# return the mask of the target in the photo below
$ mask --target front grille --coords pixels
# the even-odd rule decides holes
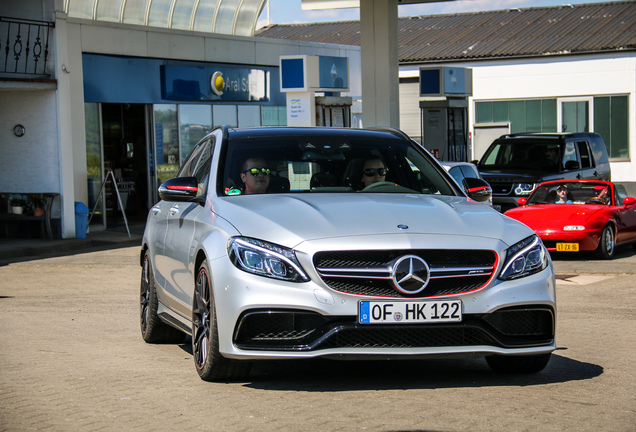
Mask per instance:
[[[233,342],[241,349],[280,351],[314,351],[337,348],[413,348],[459,346],[476,346],[483,345],[509,348],[548,345],[554,341],[554,312],[549,308],[538,306],[537,307],[511,308],[504,309],[488,314],[467,314],[461,323],[403,325],[366,325],[358,324],[355,317],[326,317],[314,312],[286,310],[261,310],[244,313],[239,320]]]
[[[498,345],[497,341],[480,329],[475,327],[463,326],[448,327],[444,326],[436,326],[428,328],[417,327],[405,328],[392,328],[388,327],[376,328],[364,328],[344,329],[336,333],[323,344],[322,348],[425,348],[447,346],[455,346]]]
[[[444,295],[459,294],[477,290],[485,286],[492,277],[497,265],[497,254],[490,250],[463,250],[436,249],[432,250],[388,250],[366,251],[338,251],[320,252],[314,255],[314,264],[321,278],[328,287],[339,292],[357,295],[403,298],[423,298]],[[430,280],[424,291],[410,296],[397,290],[391,276],[393,264],[401,257],[406,255],[416,255],[426,261],[430,270]]]
[[[492,190],[493,195],[507,195],[511,194],[512,190],[512,183],[505,183],[489,182],[490,185]]]
[[[514,336],[543,337],[554,332],[554,318],[551,310],[543,308],[527,308],[514,308],[504,309],[484,316],[485,321],[503,335],[508,336]]]

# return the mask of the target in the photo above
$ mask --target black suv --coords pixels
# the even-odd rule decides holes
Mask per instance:
[[[595,133],[523,133],[502,136],[493,142],[476,165],[483,178],[491,185],[492,191],[493,207],[503,212],[518,205],[517,200],[522,197],[527,197],[539,183],[550,180],[567,179],[584,179],[611,180],[611,176],[607,150],[602,137]]]

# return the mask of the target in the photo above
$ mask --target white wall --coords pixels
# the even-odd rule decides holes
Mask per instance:
[[[52,90],[2,90],[0,94],[0,161],[0,192],[27,193],[60,192],[56,102],[56,92]],[[27,131],[22,137],[16,137],[13,133],[13,127],[17,124],[22,124]]]

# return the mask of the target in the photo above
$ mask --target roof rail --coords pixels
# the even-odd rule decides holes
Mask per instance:
[[[367,127],[363,130],[377,131],[390,133],[401,138],[407,139],[411,138],[404,132],[396,128],[390,127],[377,126],[375,127]]]

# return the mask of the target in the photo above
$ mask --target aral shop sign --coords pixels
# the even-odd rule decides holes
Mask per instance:
[[[270,100],[269,72],[265,70],[246,67],[222,65],[190,66],[177,65],[161,65],[162,98],[169,100],[243,101],[266,102]]]

